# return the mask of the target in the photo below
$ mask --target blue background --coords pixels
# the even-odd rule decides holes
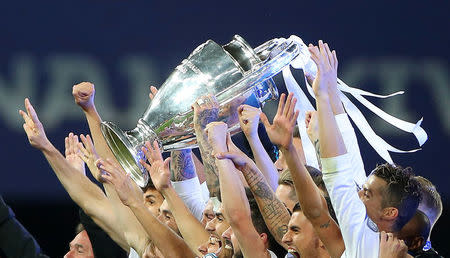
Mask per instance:
[[[47,254],[54,256],[63,256],[72,237],[77,218],[76,208],[54,175],[40,152],[30,147],[21,126],[22,122],[17,110],[23,107],[23,98],[30,97],[46,129],[49,139],[63,152],[64,137],[72,130],[77,134],[89,132],[82,113],[73,102],[71,86],[82,81],[92,81],[97,86],[96,104],[104,119],[118,122],[122,129],[132,129],[147,106],[148,85],[161,85],[173,69],[198,45],[209,39],[225,45],[235,33],[241,35],[254,47],[276,37],[288,37],[292,34],[298,35],[307,43],[323,39],[338,51],[339,77],[349,84],[372,92],[385,94],[404,89],[404,95],[384,100],[372,101],[397,117],[413,122],[425,117],[422,125],[429,135],[429,139],[420,152],[409,154],[392,154],[394,161],[401,165],[413,167],[416,173],[430,179],[441,192],[445,207],[450,196],[448,171],[450,120],[447,104],[449,96],[448,62],[449,58],[448,3],[444,1],[383,1],[319,1],[312,2],[290,1],[226,1],[165,2],[113,1],[10,1],[0,3],[0,131],[2,136],[0,192],[16,211],[18,216],[36,237]],[[401,132],[372,115],[367,109],[359,106],[377,132],[393,145],[402,149],[418,148],[412,135]],[[433,234],[433,243],[445,256],[450,254],[444,243],[443,228],[450,228],[446,209]],[[360,136],[360,146],[367,170],[383,161]]]

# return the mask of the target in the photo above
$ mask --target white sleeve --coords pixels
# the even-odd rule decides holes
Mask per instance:
[[[200,184],[197,177],[195,177],[190,179],[181,181],[171,182],[174,189],[194,216],[200,221],[202,217],[202,214],[206,205],[206,203],[203,198]]]
[[[378,233],[374,231],[372,233],[367,227],[367,218],[365,205],[361,201],[355,188],[353,177],[354,172],[352,166],[351,159],[351,155],[348,153],[343,155],[331,158],[321,158],[323,179],[329,194],[341,231],[345,246],[345,257],[362,257],[363,253],[371,252],[367,257],[372,257],[374,253],[378,254],[379,243],[376,239]],[[376,247],[378,250],[371,250]]]
[[[210,195],[210,194],[206,181],[204,182],[200,185],[203,199],[206,204],[209,201]]]
[[[367,178],[365,171],[364,166],[359,147],[356,135],[347,114],[343,113],[335,116],[336,122],[340,131],[345,145],[348,153],[350,154],[351,164],[353,168],[354,172],[353,178],[360,189],[365,182],[366,182]]]

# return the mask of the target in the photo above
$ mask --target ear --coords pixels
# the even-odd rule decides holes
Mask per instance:
[[[262,233],[259,235],[261,240],[262,240],[265,245],[266,245],[270,244],[268,242],[268,237],[266,233]]]
[[[389,220],[391,221],[397,219],[398,215],[398,209],[394,207],[387,207],[383,209],[382,219],[383,218],[385,220]]]
[[[425,239],[421,236],[417,236],[413,238],[409,246],[408,245],[408,250],[415,251],[422,249],[423,246],[425,242]]]

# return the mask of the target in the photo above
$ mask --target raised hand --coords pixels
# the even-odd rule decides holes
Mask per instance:
[[[23,127],[26,133],[31,146],[40,150],[43,150],[49,147],[51,144],[47,138],[42,124],[39,119],[32,105],[28,98],[26,98],[25,103],[26,113],[19,109],[19,114],[23,117],[24,121]]]
[[[94,84],[93,84],[89,82],[83,82],[73,86],[72,94],[74,97],[76,104],[80,106],[84,111],[87,111],[93,108],[94,108],[94,103],[95,89]]]
[[[149,96],[150,100],[154,100],[153,99],[157,93],[158,91],[158,89],[154,86],[150,86],[150,91]]]
[[[258,108],[253,107],[248,105],[242,105],[238,107],[238,113],[240,125],[241,128],[246,137],[253,137],[258,135],[258,127],[261,110]]]
[[[80,173],[84,175],[85,175],[85,163],[81,157],[80,156],[80,151],[78,147],[79,142],[78,140],[78,136],[71,133],[73,132],[69,133],[68,137],[65,137],[65,157],[69,164],[74,168]]]
[[[89,135],[84,136],[82,133],[80,136],[81,142],[77,143],[77,147],[79,150],[78,154],[81,159],[85,162],[91,172],[92,175],[99,181],[101,181],[100,172],[97,166],[96,167],[96,162],[99,158],[99,156],[96,151],[94,147],[93,141]]]
[[[157,141],[153,141],[153,147],[148,140],[142,150],[150,164],[146,164],[145,160],[140,159],[140,164],[143,165],[150,174],[151,179],[156,189],[160,192],[170,187],[171,187],[170,176],[170,171],[169,164],[171,159],[170,157],[163,160],[160,149],[158,145]]]
[[[228,127],[226,123],[220,122],[211,122],[213,123],[209,123],[206,127],[205,130],[208,136],[208,140],[213,150],[213,155],[216,153],[225,152],[228,150],[226,136],[227,138],[227,131]]]
[[[209,94],[199,98],[191,105],[194,110],[194,119],[193,117],[194,126],[203,129],[211,122],[214,122],[218,120],[219,112],[219,105],[216,99],[213,95]]]
[[[261,119],[265,127],[270,140],[274,144],[281,148],[288,149],[292,143],[293,137],[293,133],[297,118],[299,114],[298,110],[294,112],[295,106],[297,100],[293,97],[293,93],[289,94],[286,101],[286,95],[283,93],[280,98],[278,107],[277,112],[273,120],[273,124],[271,125],[267,117],[264,113],[261,113]]]
[[[387,233],[383,231],[380,234],[379,256],[379,258],[397,258],[412,257],[407,255],[408,248],[404,242],[403,240],[400,240],[391,233]]]
[[[319,40],[319,45],[318,47],[311,44],[310,43],[308,48],[311,54],[311,58],[317,66],[318,70],[316,78],[315,78],[312,86],[314,92],[316,96],[327,94],[329,89],[336,88],[337,80],[337,74],[338,62],[335,50],[331,51],[330,50],[327,43],[323,43],[322,40]]]
[[[100,170],[104,170],[101,174],[101,178],[106,182],[112,184],[120,199],[124,205],[129,206],[133,206],[144,205],[143,194],[141,190],[134,182],[130,177],[130,174],[128,174],[117,164],[109,159],[104,160],[99,158],[96,163]]]

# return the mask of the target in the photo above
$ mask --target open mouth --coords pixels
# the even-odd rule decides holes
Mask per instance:
[[[296,252],[298,251],[294,249],[289,247],[288,249],[288,253],[292,255],[290,256],[293,257],[300,258],[300,256],[298,252]]]
[[[233,250],[233,246],[230,240],[226,239],[225,240],[225,247],[224,248],[229,250]]]

